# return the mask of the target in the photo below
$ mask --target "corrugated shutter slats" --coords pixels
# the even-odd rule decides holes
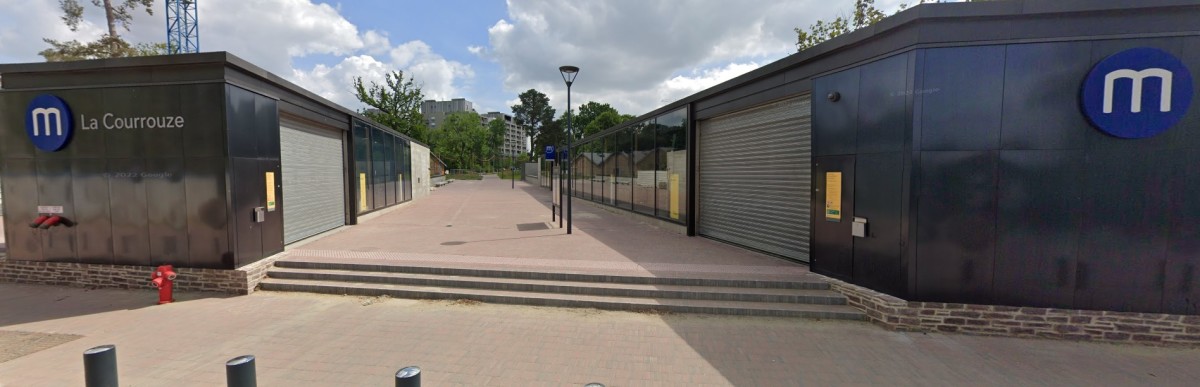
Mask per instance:
[[[699,234],[807,262],[809,257],[811,170],[811,114],[809,96],[777,102],[700,122],[699,134],[699,196],[697,225]]]
[[[284,243],[289,244],[345,224],[344,210],[343,151],[341,132],[304,127],[300,125],[288,124],[280,129],[283,192],[281,202],[284,212]]]

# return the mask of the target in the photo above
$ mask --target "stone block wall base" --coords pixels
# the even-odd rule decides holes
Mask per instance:
[[[30,261],[18,261],[0,258],[0,282],[95,288],[144,289],[155,290],[150,281],[152,272],[156,266],[141,266]],[[219,292],[229,294],[250,294],[266,276],[266,272],[282,254],[278,254],[234,270],[186,268],[175,268],[178,274],[174,288],[181,291]]]
[[[1200,316],[1043,308],[925,302],[911,302],[886,294],[831,278],[827,278],[833,289],[847,297],[849,305],[864,311],[873,323],[898,331],[959,333],[981,335],[1123,343],[1159,346],[1200,347]]]

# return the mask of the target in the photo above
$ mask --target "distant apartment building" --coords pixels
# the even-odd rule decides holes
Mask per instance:
[[[437,128],[445,119],[449,114],[457,112],[467,112],[476,113],[473,103],[462,98],[456,98],[449,101],[445,101],[427,100],[422,102],[420,109],[428,127],[431,128]]]
[[[490,112],[485,114],[481,114],[481,119],[485,125],[494,120],[504,120],[507,129],[504,138],[504,142],[501,148],[501,155],[515,157],[530,152],[528,141],[527,143],[528,132],[528,128],[524,125],[518,122],[513,116],[498,112]]]

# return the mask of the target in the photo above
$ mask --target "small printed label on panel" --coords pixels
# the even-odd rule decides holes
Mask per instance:
[[[669,178],[670,199],[669,206],[669,216],[673,219],[680,219],[679,206],[679,196],[680,192],[679,187],[679,174],[671,174]]]
[[[62,214],[64,211],[64,206],[52,206],[40,205],[37,207],[38,213],[47,214]]]
[[[265,172],[266,188],[266,197],[267,202],[266,211],[276,211],[275,184],[275,176],[273,172]]]
[[[359,173],[359,194],[360,211],[364,211],[368,210],[367,195],[367,180],[366,173]]]
[[[825,212],[825,217],[827,221],[840,222],[842,215],[842,172],[827,172],[825,177],[826,183]]]

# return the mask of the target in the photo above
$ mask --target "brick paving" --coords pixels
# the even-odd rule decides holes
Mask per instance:
[[[692,273],[714,275],[767,275],[794,276],[809,273],[805,266],[702,238],[689,238],[576,200],[573,217],[574,229],[571,236],[551,221],[549,190],[520,182],[512,190],[508,181],[488,177],[481,181],[457,181],[438,189],[429,197],[364,221],[360,225],[289,250],[289,255],[468,264],[479,266],[517,266],[563,270],[607,271],[655,273]],[[519,231],[518,224],[547,224],[546,229]]]
[[[955,385],[1194,385],[1200,378],[1200,350],[955,335],[891,332],[866,323],[747,317],[672,315],[265,292],[235,298],[213,293],[182,293],[175,304],[156,306],[154,291],[92,290],[0,283],[0,330],[83,336],[0,364],[0,387],[83,385],[81,351],[104,343],[118,346],[122,386],[223,386],[223,362],[240,354],[256,354],[261,386],[391,386],[391,374],[404,365],[421,365],[425,385],[566,386],[596,381],[612,386]],[[794,276],[807,274],[806,267],[703,239],[682,237],[587,205],[576,205],[576,234],[567,237],[560,228],[520,231],[516,225],[550,221],[546,191],[520,183],[515,191],[495,179],[478,182],[455,182],[424,199],[367,219],[362,224],[291,249],[289,254],[485,267],[524,266],[557,270],[639,272],[651,275]]]
[[[154,306],[155,295],[151,291],[94,290],[0,283],[0,329],[82,335],[79,339],[0,364],[0,384],[6,387],[83,385],[81,351],[104,343],[117,345],[122,386],[224,386],[223,362],[238,355],[253,354],[257,357],[260,386],[391,386],[391,374],[404,365],[421,365],[425,386],[579,386],[595,380],[609,386],[642,386],[945,385],[1045,385],[1050,386],[1193,385],[1200,377],[1200,351],[1041,340],[892,332],[864,323],[814,321],[798,319],[646,314],[586,310],[264,292],[232,298],[211,298],[213,293],[184,293],[174,305]]]

